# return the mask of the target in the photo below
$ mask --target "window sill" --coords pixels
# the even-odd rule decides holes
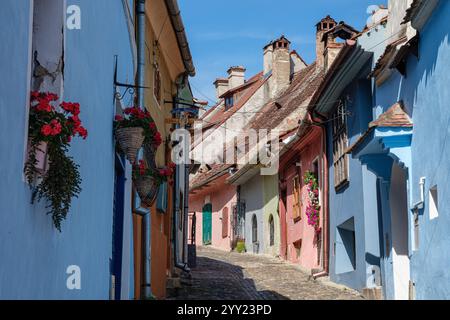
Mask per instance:
[[[345,188],[348,187],[349,183],[350,183],[348,179],[343,181],[337,185],[335,185],[335,191],[340,191]]]

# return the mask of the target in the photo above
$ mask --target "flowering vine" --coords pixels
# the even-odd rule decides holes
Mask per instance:
[[[79,103],[62,102],[57,109],[54,104],[60,99],[55,93],[32,92],[30,102],[29,133],[29,150],[28,157],[25,167],[25,175],[30,186],[37,182],[33,189],[32,202],[39,201],[43,198],[47,198],[49,212],[52,216],[53,222],[56,228],[61,232],[61,223],[66,217],[70,208],[72,198],[77,197],[81,190],[81,178],[79,172],[79,167],[67,153],[73,137],[78,136],[84,139],[88,137],[88,131],[83,127],[79,117],[80,107]],[[47,144],[47,153],[49,168],[43,173],[37,169],[37,151],[42,143]]]
[[[304,182],[307,187],[309,201],[308,205],[306,209],[306,213],[308,220],[308,224],[314,227],[316,233],[319,233],[321,231],[320,226],[320,219],[319,215],[321,206],[320,207],[319,194],[319,188],[317,179],[312,172],[307,171],[304,176]]]
[[[160,146],[162,142],[161,134],[157,131],[157,127],[150,114],[147,110],[143,110],[138,107],[129,107],[124,110],[124,116],[120,115],[115,116],[114,126],[115,130],[122,128],[141,127],[144,129],[144,134],[145,138],[144,143],[149,144],[156,148]]]

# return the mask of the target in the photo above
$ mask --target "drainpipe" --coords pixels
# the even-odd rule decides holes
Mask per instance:
[[[180,262],[180,258],[178,252],[178,227],[179,223],[178,212],[183,208],[180,208],[179,201],[180,194],[179,193],[179,187],[180,181],[179,177],[182,173],[186,178],[186,165],[177,165],[173,190],[174,190],[173,205],[175,212],[173,220],[173,226],[174,264],[176,268],[180,269],[185,272],[189,273],[190,270],[185,259],[184,259],[186,250],[187,242],[184,240],[187,235],[185,231],[186,229],[187,214],[186,201],[186,183],[185,181],[183,196],[184,215],[183,217],[184,221],[183,230],[183,253],[182,262]],[[177,85],[177,91],[182,88],[186,80],[187,75],[184,74],[179,77],[180,81]],[[179,129],[181,125],[176,124],[175,128]]]
[[[144,88],[143,90],[145,79],[145,7],[145,0],[138,0],[136,3],[137,25],[137,37],[138,59],[137,82],[138,107],[143,108],[145,100],[144,99]],[[143,215],[144,229],[144,237],[145,241],[144,246],[144,299],[151,299],[153,298],[151,290],[151,257],[150,253],[151,247],[151,221],[150,212],[148,211]]]
[[[328,170],[325,168],[328,168],[328,163],[326,153],[326,127],[322,124],[320,127],[322,131],[322,157],[323,167],[322,169],[324,173],[322,176],[324,177],[323,182],[324,195],[323,200],[324,201],[323,210],[323,264],[322,262],[323,271],[312,275],[313,279],[324,277],[329,275],[329,216],[328,199],[329,195],[328,190]]]

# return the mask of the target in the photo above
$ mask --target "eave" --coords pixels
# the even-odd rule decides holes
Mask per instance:
[[[317,101],[313,103],[317,112],[322,114],[326,114],[330,112],[334,106],[333,101],[337,101],[345,88],[353,81],[364,65],[368,61],[372,55],[372,53],[363,50],[360,45],[356,44],[354,45],[346,45],[338,56],[328,72],[326,79],[317,94]]]

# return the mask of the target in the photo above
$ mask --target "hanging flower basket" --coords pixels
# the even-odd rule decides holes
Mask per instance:
[[[138,165],[134,165],[133,170],[133,174],[134,184],[137,192],[142,202],[149,206],[151,206],[155,200],[158,192],[158,188],[162,182],[167,181],[170,183],[172,182],[172,178],[174,171],[175,165],[171,163],[165,168],[161,169],[149,168],[144,160],[140,160]]]
[[[158,191],[159,183],[157,179],[155,177],[151,176],[138,176],[134,181],[134,185],[135,183],[136,190],[142,202],[149,206],[151,206],[156,198]]]
[[[54,226],[61,232],[61,223],[68,215],[73,197],[77,197],[81,191],[81,178],[78,166],[68,154],[71,141],[76,135],[86,140],[89,132],[83,127],[79,117],[80,107],[79,103],[63,102],[57,105],[59,98],[55,93],[31,92],[30,106],[28,156],[24,169],[27,181],[32,189],[32,203],[45,199],[47,203],[48,214],[52,216]]]
[[[141,148],[145,138],[144,133],[144,129],[140,127],[128,127],[126,128],[120,128],[116,130],[116,138],[122,151],[126,154],[127,159],[132,163],[135,163],[138,151]]]
[[[161,135],[157,130],[156,125],[148,112],[138,107],[131,107],[124,110],[124,116],[116,115],[114,123],[114,127],[119,145],[122,150],[126,155],[129,161],[134,164],[136,159],[137,153],[143,144],[148,145],[153,147],[155,151],[162,142]]]

